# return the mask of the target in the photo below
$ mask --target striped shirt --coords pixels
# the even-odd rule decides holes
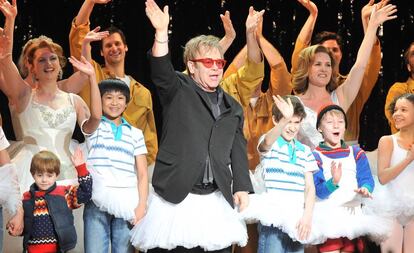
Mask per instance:
[[[317,164],[309,147],[294,139],[290,142],[286,142],[280,135],[269,151],[261,154],[261,165],[263,166],[265,186],[266,186],[267,192],[277,191],[294,192],[299,192],[303,193],[305,188],[305,183],[304,172],[313,172],[318,170]],[[259,140],[259,145],[264,140],[265,134]]]
[[[135,157],[147,153],[144,137],[142,131],[132,126],[122,117],[122,123],[117,127],[114,123],[103,116],[98,128],[90,135],[86,139],[89,152],[87,162],[88,164],[93,166],[93,170],[104,178],[105,185],[112,187],[133,187],[137,185],[137,180],[135,166]]]

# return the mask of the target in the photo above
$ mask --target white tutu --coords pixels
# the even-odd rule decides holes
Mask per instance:
[[[399,187],[391,183],[391,182],[385,185],[380,184],[377,178],[375,178],[376,187],[373,193],[373,199],[364,201],[365,209],[367,213],[373,214],[393,219],[395,218],[399,220],[405,220],[409,217],[414,216],[414,195],[410,194],[401,187]],[[410,184],[414,186],[413,182]]]
[[[21,204],[21,196],[19,188],[18,177],[17,179],[16,169],[14,165],[9,163],[4,165],[0,167],[0,205],[4,207],[13,217],[17,210],[17,209]]]
[[[100,210],[108,213],[115,216],[117,218],[121,218],[127,221],[132,221],[135,217],[135,213],[134,211],[138,204],[139,199],[137,185],[133,187],[109,187],[105,185],[104,177],[97,173],[92,169],[89,169],[93,179],[92,196],[92,200],[95,204]]]
[[[279,194],[274,192],[268,193],[250,195],[250,204],[248,208],[241,213],[244,218],[247,222],[261,221],[259,222],[264,225],[277,227],[290,236],[293,240],[298,241],[304,244],[320,244],[324,242],[329,238],[336,238],[345,237],[352,239],[362,236],[368,235],[378,242],[383,240],[388,236],[391,226],[391,221],[377,216],[364,214],[360,208],[347,208],[334,206],[325,201],[317,202],[315,204],[313,212],[311,232],[309,236],[305,241],[298,238],[297,224],[303,214],[303,202],[298,201],[294,202],[292,200],[297,198],[297,193],[284,192]]]
[[[189,194],[183,201],[178,204],[173,204],[164,200],[157,194],[153,192],[151,194],[149,207],[146,216],[131,230],[131,242],[139,250],[144,251],[154,248],[161,248],[170,250],[180,246],[188,248],[200,247],[208,251],[223,249],[234,244],[245,246],[247,242],[247,233],[245,224],[236,210],[232,208],[225,199],[220,191],[205,195]]]

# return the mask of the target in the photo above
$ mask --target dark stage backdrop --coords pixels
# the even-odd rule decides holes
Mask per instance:
[[[219,14],[229,9],[238,36],[226,55],[226,59],[230,61],[245,44],[244,24],[249,5],[253,5],[257,10],[265,9],[264,26],[264,34],[282,54],[290,69],[290,59],[296,37],[308,15],[307,10],[294,0],[258,0],[254,1],[244,0],[172,0],[170,1],[156,1],[160,6],[169,5],[171,18],[170,31],[170,45],[172,58],[176,69],[183,69],[182,56],[182,49],[187,40],[199,34],[212,34],[223,37],[223,31]],[[383,52],[382,69],[375,87],[361,117],[360,143],[364,149],[371,150],[377,147],[378,138],[390,132],[383,111],[387,90],[396,81],[406,81],[407,74],[402,57],[403,51],[414,38],[414,1],[408,0],[392,1],[398,8],[398,19],[385,24],[380,35]],[[153,43],[154,32],[145,15],[144,8],[144,0],[115,0],[106,5],[97,5],[92,13],[91,20],[92,27],[99,25],[103,28],[113,24],[125,31],[129,50],[127,54],[126,65],[127,72],[144,84],[153,92],[154,104],[158,126],[160,126],[160,112],[156,93],[149,79],[149,72],[146,53]],[[18,0],[19,13],[16,22],[14,59],[16,59],[22,46],[28,39],[41,35],[47,35],[62,46],[69,57],[68,38],[71,21],[76,15],[82,3],[80,0]],[[340,73],[347,73],[354,62],[363,34],[360,15],[360,9],[369,1],[363,0],[315,0],[319,13],[315,33],[322,30],[337,31],[344,37],[343,59]],[[8,114],[6,98],[1,94],[1,110],[5,129],[9,138],[14,139]],[[96,60],[103,62],[96,45],[93,53]],[[65,70],[65,76],[71,75],[72,69],[68,66]],[[4,23],[1,16],[0,25]],[[265,72],[269,72],[268,66]]]

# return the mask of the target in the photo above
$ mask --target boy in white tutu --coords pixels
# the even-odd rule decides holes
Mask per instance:
[[[239,103],[220,87],[225,62],[218,37],[202,35],[193,38],[187,42],[184,51],[184,60],[189,75],[174,71],[170,58],[168,44],[168,28],[169,22],[168,5],[162,11],[153,0],[147,0],[146,5],[146,13],[156,31],[154,42],[149,58],[153,83],[157,87],[163,112],[162,136],[154,170],[153,180],[154,192],[151,196],[147,214],[132,230],[132,244],[140,250],[151,252],[210,252],[230,253],[232,244],[246,245],[247,239],[246,226],[234,206],[244,209],[248,204],[248,193],[253,190],[249,176],[246,149],[246,142],[243,135],[243,110]],[[251,39],[257,44],[254,29],[245,29],[250,35],[247,40]],[[251,8],[251,14],[256,21],[263,12],[255,14]]]
[[[333,217],[328,214],[338,214],[339,210],[334,208],[340,208],[349,210],[349,212],[344,212],[340,220],[332,220],[332,227],[338,235],[343,235],[339,238],[329,238],[325,243],[318,245],[319,252],[354,252],[356,245],[361,253],[363,249],[363,244],[361,239],[352,241],[344,236],[348,235],[340,230],[345,226],[347,231],[357,230],[349,220],[359,218],[359,212],[361,208],[361,197],[371,197],[371,193],[374,188],[374,183],[367,157],[364,152],[358,145],[348,146],[343,140],[347,124],[346,114],[340,106],[333,104],[322,107],[318,114],[316,126],[317,130],[322,133],[324,139],[314,151],[314,155],[320,169],[314,176],[314,180],[316,189],[316,194],[321,201],[316,203],[315,208],[315,213],[319,203],[324,204],[329,204],[320,209],[328,216]],[[319,212],[317,216],[326,216]],[[348,223],[342,226],[337,224]]]
[[[54,153],[44,150],[34,155],[31,162],[30,170],[35,182],[31,185],[30,190],[23,194],[23,207],[25,214],[24,216],[23,245],[24,252],[33,253],[49,253],[66,252],[76,247],[77,238],[72,211],[72,209],[79,208],[81,204],[90,200],[92,189],[92,179],[86,167],[81,149],[78,147],[71,159],[77,171],[79,185],[56,186],[56,180],[60,173],[61,164],[59,159]]]
[[[260,221],[258,228],[259,234],[258,253],[289,252],[304,252],[304,245],[295,240],[306,240],[311,231],[312,216],[315,194],[313,179],[313,172],[318,169],[310,148],[304,145],[295,139],[299,130],[302,120],[306,115],[303,105],[296,96],[273,96],[274,104],[272,110],[274,127],[259,139],[258,150],[261,155],[261,165],[263,169],[263,175],[266,192],[251,197],[251,210],[247,210],[246,215],[251,211],[251,216]]]
[[[130,100],[130,90],[123,80],[115,79],[108,79],[100,82],[99,87],[101,98],[103,116],[97,128],[93,129],[90,134],[86,134],[86,139],[89,152],[87,160],[94,183],[91,201],[86,204],[84,210],[84,244],[86,253],[107,253],[111,244],[111,252],[133,252],[129,234],[131,227],[139,221],[145,214],[147,205],[148,185],[146,156],[147,151],[142,131],[130,125],[122,116]]]
[[[10,163],[10,158],[6,149],[10,145],[5,135],[1,126],[0,127],[0,252],[2,252],[3,244],[3,207],[10,213],[12,217],[8,223],[6,227],[9,233],[13,235],[18,235],[22,233],[23,227],[23,209],[22,209],[20,193],[16,170],[13,164]],[[1,123],[1,116],[0,121]]]

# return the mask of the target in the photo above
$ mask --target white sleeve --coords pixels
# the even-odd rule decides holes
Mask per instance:
[[[307,162],[307,166],[306,166],[304,171],[307,172],[313,172],[313,173],[319,170],[319,168],[317,164],[317,162],[312,152],[308,146],[305,146],[305,154]]]
[[[134,152],[134,156],[146,154],[148,153],[147,150],[145,142],[144,136],[141,130],[133,127],[131,130],[132,130],[132,135],[134,139],[134,145],[135,143]]]

